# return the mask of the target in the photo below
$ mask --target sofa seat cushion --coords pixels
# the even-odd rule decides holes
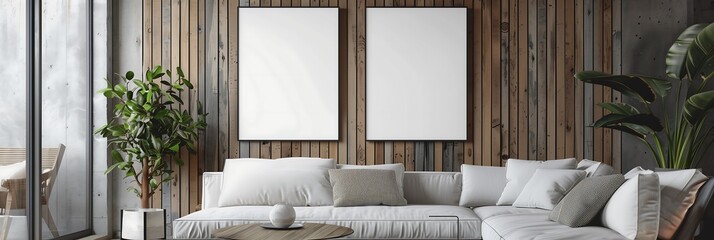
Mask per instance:
[[[485,220],[491,217],[503,215],[517,214],[534,213],[543,213],[548,214],[551,212],[548,210],[532,208],[521,208],[510,206],[484,206],[482,207],[478,207],[473,209],[478,218],[482,220]]]
[[[521,214],[513,214],[494,216],[484,220],[482,226],[482,232],[483,240],[544,240],[546,239],[551,240],[560,239],[564,240],[593,239],[621,240],[626,238],[614,231],[603,227],[592,226],[573,228],[548,220],[548,213],[523,213]]]
[[[413,239],[429,239],[456,238],[457,230],[456,220],[451,218],[430,218],[429,215],[455,215],[459,217],[461,222],[460,232],[463,239],[481,239],[480,233],[481,221],[471,209],[457,206],[437,205],[408,205],[406,206],[375,206],[341,207],[336,208],[331,206],[305,207],[295,207],[296,215],[296,222],[309,222],[333,224],[352,228],[355,232],[347,238]],[[267,222],[271,206],[235,206],[231,207],[212,208],[199,211],[173,221],[173,237],[178,239],[197,238],[209,238],[215,229],[241,224],[260,223]]]

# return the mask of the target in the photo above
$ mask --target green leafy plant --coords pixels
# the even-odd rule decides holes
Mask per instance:
[[[141,208],[148,208],[150,199],[160,184],[171,180],[173,172],[170,168],[170,161],[175,161],[179,166],[184,163],[177,155],[182,148],[194,152],[199,133],[206,128],[205,115],[199,101],[197,105],[197,112],[195,118],[188,109],[182,108],[185,104],[181,97],[182,91],[193,89],[193,85],[184,75],[181,68],[177,68],[174,81],[170,70],[163,71],[161,65],[146,71],[145,79],[136,79],[132,70],[123,75],[116,74],[121,78],[117,84],[113,84],[107,79],[107,87],[99,91],[109,100],[116,100],[113,110],[113,116],[109,123],[97,129],[95,133],[107,138],[109,145],[113,148],[111,155],[114,163],[106,170],[105,175],[116,169],[123,170],[125,178],[132,178],[139,188],[129,187],[141,200]]]
[[[665,62],[667,79],[636,75],[611,75],[606,73],[591,71],[576,73],[575,78],[585,82],[609,87],[620,92],[624,95],[638,100],[641,104],[640,108],[624,103],[607,102],[599,103],[599,106],[611,112],[594,122],[593,127],[614,129],[633,135],[646,144],[653,154],[660,168],[693,168],[697,166],[704,153],[711,145],[714,140],[710,135],[714,127],[707,119],[707,114],[714,106],[714,91],[704,91],[706,84],[714,75],[714,24],[698,24],[687,28],[670,48]],[[664,109],[661,119],[652,112],[652,104],[658,100],[664,102],[667,95],[672,89],[672,83],[678,84],[675,99],[675,109]]]

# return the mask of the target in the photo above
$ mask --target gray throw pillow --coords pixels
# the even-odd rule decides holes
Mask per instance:
[[[610,198],[625,181],[624,175],[619,174],[600,176],[586,178],[576,185],[555,207],[549,215],[549,219],[571,227],[579,227],[584,226],[591,222],[592,220],[605,205]]]
[[[333,188],[333,202],[335,207],[359,206],[378,205],[401,206],[406,205],[407,202],[400,192],[397,184],[395,171],[391,170],[363,169],[328,169],[331,184]]]

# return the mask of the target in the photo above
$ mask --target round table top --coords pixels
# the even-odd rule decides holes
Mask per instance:
[[[262,223],[256,223],[254,224],[245,224],[232,226],[218,229],[213,232],[213,237],[229,239],[264,239],[266,240],[275,239],[330,239],[348,236],[354,232],[353,229],[341,226],[317,223],[304,223],[304,228],[285,230],[266,229],[260,226]]]

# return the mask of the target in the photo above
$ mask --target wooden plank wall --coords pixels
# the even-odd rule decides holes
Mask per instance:
[[[182,153],[181,157],[187,164],[182,167],[175,166],[176,180],[164,186],[152,203],[171,210],[171,219],[196,211],[200,201],[201,174],[205,171],[221,171],[224,159],[243,157],[275,158],[305,156],[337,159],[339,163],[362,164],[405,163],[407,170],[428,171],[459,171],[461,164],[500,166],[506,158],[549,159],[570,157],[594,159],[620,167],[620,135],[607,130],[592,129],[587,126],[605,113],[593,104],[605,100],[620,100],[620,94],[600,87],[586,85],[574,80],[573,73],[584,70],[620,71],[620,0],[290,0],[145,0],[143,7],[144,34],[143,39],[145,68],[154,65],[181,66],[197,88],[185,95],[193,105],[195,99],[202,101],[208,114],[208,129],[201,137],[199,154]],[[365,38],[366,7],[465,7],[469,9],[468,130],[468,141],[366,141],[365,126]],[[237,141],[238,28],[238,7],[338,7],[340,11],[340,141]]]

